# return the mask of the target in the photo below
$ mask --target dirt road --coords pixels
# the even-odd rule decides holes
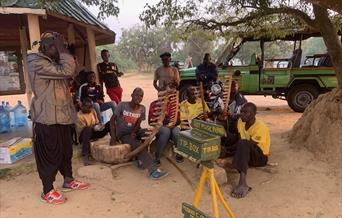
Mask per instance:
[[[194,193],[192,189],[180,174],[166,159],[162,159],[162,168],[169,171],[170,175],[161,181],[152,181],[147,178],[147,172],[137,169],[133,166],[127,166],[113,171],[106,166],[100,166],[82,167],[79,161],[75,161],[74,166],[75,175],[87,175],[82,179],[92,184],[88,190],[71,192],[64,195],[69,199],[65,205],[53,206],[40,202],[39,197],[41,186],[37,173],[19,176],[8,181],[0,180],[0,218],[39,218],[43,217],[58,218],[86,218],[90,217],[119,218],[173,218],[182,217],[181,210],[182,201],[191,203]],[[272,140],[270,162],[278,163],[278,166],[264,169],[251,169],[248,173],[248,182],[253,189],[245,199],[235,199],[230,197],[231,186],[237,182],[238,174],[232,172],[227,184],[221,172],[218,176],[221,189],[236,217],[241,218],[308,217],[331,218],[342,217],[342,206],[341,179],[330,173],[326,164],[318,161],[308,152],[304,150],[295,150],[287,143],[286,135],[300,115],[291,111],[287,106],[286,102],[257,96],[249,96],[249,100],[255,102],[260,109],[258,116],[267,123],[271,131]],[[157,96],[152,87],[151,76],[128,75],[120,81],[125,90],[124,99],[128,101],[131,91],[137,86],[142,87],[145,91],[143,104],[147,106]],[[197,183],[200,172],[192,163],[187,161],[179,165],[191,179],[193,183]],[[200,207],[204,211],[211,213],[211,202],[209,193],[205,191]],[[62,178],[59,174],[54,185],[59,188],[62,182]],[[228,217],[220,205],[220,217]]]

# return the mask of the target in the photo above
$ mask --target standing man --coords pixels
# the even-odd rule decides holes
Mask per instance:
[[[42,34],[38,53],[33,53],[28,55],[29,78],[34,95],[31,106],[31,118],[33,122],[33,134],[34,150],[38,172],[43,185],[43,191],[40,198],[47,203],[56,204],[61,204],[65,202],[65,198],[61,194],[54,190],[53,183],[58,170],[64,177],[63,191],[80,190],[88,188],[88,185],[73,178],[72,173],[72,166],[71,162],[73,150],[72,145],[72,127],[75,123],[76,118],[76,114],[73,103],[72,97],[69,91],[69,81],[74,76],[75,70],[75,62],[73,58],[66,49],[64,37],[56,32],[46,32]]]
[[[110,55],[108,50],[105,49],[101,51],[101,56],[103,60],[103,62],[98,64],[97,66],[99,75],[99,81],[101,86],[103,87],[103,83],[104,83],[107,91],[108,96],[112,99],[111,100],[116,102],[117,105],[120,101],[121,103],[123,89],[121,87],[118,78],[119,77],[123,75],[123,73],[118,71],[118,68],[116,64],[112,62],[109,62],[109,59]]]
[[[154,74],[154,78],[153,85],[158,92],[166,90],[167,86],[172,88],[174,87],[178,88],[179,86],[180,80],[179,73],[176,67],[170,66],[171,57],[171,53],[166,52],[162,54],[161,53],[160,57],[163,64],[164,65],[158,68],[157,69]]]
[[[197,84],[200,84],[198,83],[203,82],[203,87],[206,88],[214,82],[216,82],[218,76],[218,72],[217,67],[214,63],[211,62],[211,57],[209,53],[204,54],[203,63],[197,66],[196,71],[196,76]]]

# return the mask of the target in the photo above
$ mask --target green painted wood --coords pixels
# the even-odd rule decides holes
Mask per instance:
[[[219,136],[213,135],[209,133],[202,130],[197,129],[193,128],[195,129],[180,132],[177,142],[177,149],[182,152],[188,155],[187,159],[190,157],[197,161],[208,161],[216,159],[219,157],[220,153],[221,145],[220,147],[221,140]]]
[[[226,132],[223,126],[215,123],[213,122],[204,121],[197,119],[193,119],[191,124],[192,128],[199,129],[215,135],[220,136],[226,136]]]
[[[183,203],[182,206],[182,213],[184,214],[183,218],[212,218],[212,217],[208,215],[191,205],[187,203]]]

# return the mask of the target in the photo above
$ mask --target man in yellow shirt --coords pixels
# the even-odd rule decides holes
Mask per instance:
[[[240,175],[239,183],[232,191],[231,195],[236,198],[242,198],[246,196],[251,189],[247,184],[246,179],[247,171],[249,166],[258,167],[265,166],[268,160],[270,145],[270,135],[268,127],[260,120],[255,117],[257,108],[255,104],[249,102],[245,104],[241,110],[241,114],[237,126],[240,138],[236,145],[236,152],[233,159],[232,166],[239,171]]]
[[[181,102],[180,107],[180,122],[181,120],[180,126],[182,130],[191,128],[190,126],[192,119],[198,118],[202,119],[204,117],[208,117],[208,113],[210,112],[209,108],[205,102],[204,104],[205,108],[205,112],[203,109],[202,100],[196,96],[196,91],[194,87],[189,87],[187,90],[187,99]],[[206,115],[203,114],[205,113]]]
[[[196,92],[195,87],[189,87],[186,91],[187,95],[187,99],[181,102],[180,107],[180,125],[179,127],[175,127],[172,132],[174,135],[178,135],[178,132],[184,130],[191,129],[191,121],[196,118],[201,119],[205,118],[203,117],[208,117],[208,113],[210,112],[209,108],[205,102],[204,104],[205,110],[203,110],[202,100],[196,96]],[[180,154],[176,154],[176,161],[179,163],[183,162],[183,158]]]

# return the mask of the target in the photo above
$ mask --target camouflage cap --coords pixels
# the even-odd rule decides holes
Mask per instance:
[[[41,37],[40,44],[45,43],[49,44],[55,41],[56,37],[56,36],[58,33],[51,31],[47,31],[43,33],[42,32]]]

